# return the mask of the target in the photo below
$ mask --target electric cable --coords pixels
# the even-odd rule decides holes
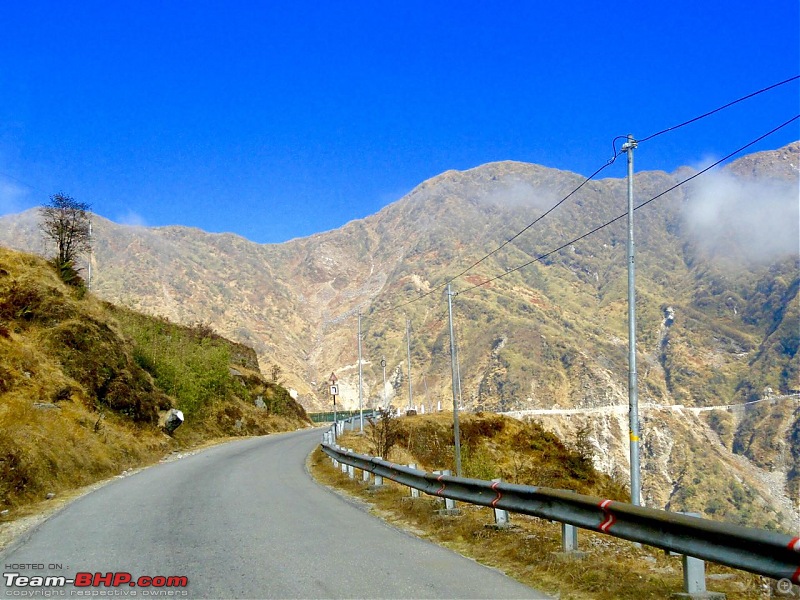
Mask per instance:
[[[521,230],[505,241],[493,250],[456,275],[433,287],[428,291],[402,303],[373,311],[370,316],[384,312],[393,311],[418,301],[445,287],[470,271],[501,250],[546,217],[567,200],[575,194],[600,173],[615,162],[619,155],[616,149],[616,140],[623,136],[618,136],[611,142],[614,149],[614,155],[603,165],[586,178],[575,188],[550,208]]]
[[[552,207],[514,235],[490,252],[454,276],[435,286],[425,293],[399,304],[374,311],[370,316],[383,312],[393,311],[419,301],[458,279],[476,267],[501,250],[546,217],[606,168],[615,162],[619,155],[616,144],[619,139],[627,139],[627,136],[616,136],[612,141],[613,156],[608,161]],[[641,143],[703,119],[744,101],[799,79],[800,74],[760,89],[686,121],[659,131],[636,141]],[[507,275],[517,269],[513,269],[506,272]]]
[[[666,133],[680,128],[712,115],[746,100],[791,82],[800,79],[800,74],[746,95],[715,109],[693,118],[676,125],[657,132],[636,141],[639,143],[644,142]]]
[[[517,267],[510,269],[499,275],[453,294],[455,296],[469,292],[493,282],[533,264],[539,262],[579,241],[584,239],[626,217],[629,211],[626,212],[553,250],[539,256]],[[634,207],[634,211],[641,208],[703,174],[739,153],[799,119],[800,113],[785,122],[734,151],[705,168],[646,201]]]

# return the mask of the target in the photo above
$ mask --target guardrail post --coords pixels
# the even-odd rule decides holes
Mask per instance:
[[[331,456],[332,463],[335,469],[338,469],[340,465],[339,461],[335,458]],[[334,441],[331,445],[336,449],[338,449],[338,445]]]
[[[676,593],[671,596],[675,598],[684,598],[701,600],[725,600],[726,596],[724,593],[716,592],[709,592],[706,590],[705,573],[705,561],[692,556],[682,555],[682,560],[684,580],[684,589],[683,593]]]
[[[348,476],[351,480],[355,479],[355,468],[351,465],[347,465],[347,470]],[[347,449],[350,453],[354,451],[351,449]]]
[[[700,600],[723,600],[727,597],[724,593],[714,592],[708,592],[706,588],[705,575],[705,562],[701,559],[686,555],[681,555],[682,559],[684,586],[683,592],[671,594],[675,598],[684,598]],[[701,518],[700,513],[692,512],[679,512],[678,514]]]
[[[438,514],[442,516],[457,516],[461,514],[460,510],[456,508],[456,501],[450,498],[444,497],[445,503],[445,508],[438,511]],[[436,473],[448,476],[452,475],[452,470],[445,470]]]
[[[415,499],[419,498],[420,493],[418,489],[409,486],[410,492],[410,498]],[[415,463],[411,463],[407,466],[412,469],[416,469],[417,465]]]
[[[562,552],[567,553],[571,553],[577,551],[578,549],[577,528],[570,524],[562,523]]]
[[[369,483],[370,479],[370,472],[366,470],[362,470],[362,481],[365,483]]]
[[[562,538],[561,552],[553,553],[556,556],[563,559],[580,559],[586,556],[586,552],[578,551],[578,543],[577,534],[578,528],[568,523],[561,522]]]
[[[445,509],[449,511],[456,511],[456,501],[450,498],[445,498]],[[452,475],[452,470],[444,470],[442,475],[448,476]]]
[[[493,509],[495,521],[494,526],[501,529],[505,528],[510,527],[510,520],[508,511],[501,509],[495,508]],[[493,483],[498,483],[502,481],[502,478],[491,479]]]
[[[375,474],[374,477],[374,482],[372,488],[379,488],[383,486],[383,478],[381,475]],[[379,460],[382,460],[382,457],[375,457]]]

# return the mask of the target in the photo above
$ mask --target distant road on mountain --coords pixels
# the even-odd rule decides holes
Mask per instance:
[[[399,531],[315,483],[305,471],[305,458],[320,438],[320,429],[237,441],[150,468],[118,480],[72,503],[0,555],[5,573],[18,573],[24,577],[63,576],[69,580],[79,573],[126,573],[135,582],[141,577],[187,577],[188,587],[146,588],[125,585],[98,590],[140,596],[175,592],[174,597],[217,598],[541,598],[547,597],[497,572],[442,548]],[[30,593],[41,586],[23,588]],[[0,585],[5,586],[9,576],[5,575]]]

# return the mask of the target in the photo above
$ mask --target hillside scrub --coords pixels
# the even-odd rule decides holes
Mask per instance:
[[[594,469],[590,450],[578,435],[570,448],[554,434],[545,430],[537,422],[524,422],[497,414],[479,413],[463,414],[460,419],[462,462],[463,476],[487,480],[498,478],[513,483],[574,490],[579,493],[626,501],[629,497],[629,492],[624,484]],[[455,470],[455,460],[452,413],[397,418],[394,447],[385,459],[404,463],[413,462],[428,471],[443,469]],[[359,452],[370,454],[370,429],[378,424],[368,426],[367,437],[348,438],[347,445]]]
[[[278,384],[267,382],[260,373],[254,351],[213,334],[208,327],[183,327],[105,304],[78,287],[65,285],[46,260],[0,248],[0,509],[20,507],[43,499],[49,494],[73,489],[157,460],[172,450],[231,435],[256,435],[294,429],[308,423],[304,410]],[[188,421],[170,437],[159,426],[159,416],[171,406],[184,410]]]

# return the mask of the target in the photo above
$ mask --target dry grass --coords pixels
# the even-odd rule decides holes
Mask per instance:
[[[175,445],[174,441],[154,428],[136,425],[110,411],[102,414],[88,408],[81,400],[60,402],[53,408],[36,408],[25,390],[17,390],[12,394],[4,394],[0,414],[0,504],[5,508],[22,505],[43,499],[48,493],[60,493],[119,473],[129,468],[154,462]]]
[[[504,530],[492,529],[493,515],[489,508],[460,504],[461,515],[456,517],[440,516],[436,511],[443,507],[441,499],[426,496],[414,501],[402,499],[409,496],[408,488],[388,481],[384,489],[374,491],[360,481],[360,472],[354,481],[333,466],[327,456],[317,449],[309,459],[310,472],[322,483],[368,502],[374,514],[396,525],[500,570],[530,586],[562,598],[607,600],[618,599],[669,598],[672,593],[683,591],[681,557],[671,557],[657,549],[642,547],[608,536],[583,530],[579,531],[579,549],[588,554],[582,559],[560,556],[560,524],[522,515],[512,515],[512,528]],[[763,578],[707,563],[708,590],[724,592],[730,600],[765,597]],[[366,438],[348,432],[339,440],[342,446],[365,452]],[[392,457],[392,461],[425,463],[404,448],[399,448]],[[416,418],[416,428],[422,419]],[[510,448],[519,453],[520,448]]]
[[[172,451],[194,447],[221,437],[255,435],[295,429],[306,422],[304,411],[279,387],[265,381],[259,372],[255,353],[197,328],[186,328],[116,309],[99,301],[81,289],[64,285],[44,259],[0,248],[0,522],[6,522],[28,513],[51,493],[61,498],[82,487],[156,461]],[[163,349],[168,344],[181,354],[173,361],[177,378],[222,384],[216,388],[207,384],[203,404],[171,438],[158,427],[158,411],[180,404],[180,400],[168,395],[158,373],[151,374],[140,364],[143,351],[126,331],[134,321],[140,332],[149,327],[152,341]],[[255,397],[263,399],[266,409],[254,406]],[[183,398],[194,406],[201,406],[190,395]],[[253,355],[252,365],[245,359],[248,351]]]

